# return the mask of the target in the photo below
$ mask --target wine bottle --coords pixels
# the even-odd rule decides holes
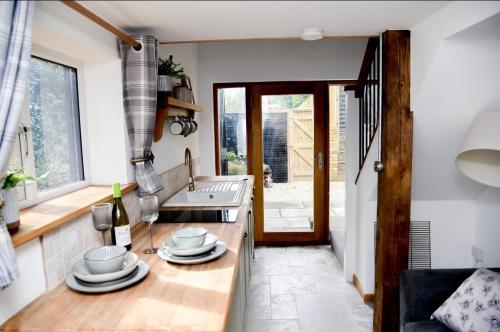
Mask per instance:
[[[113,183],[113,197],[112,220],[113,225],[112,234],[112,244],[125,247],[128,251],[132,248],[131,240],[130,226],[127,213],[121,199],[121,189],[119,183]]]

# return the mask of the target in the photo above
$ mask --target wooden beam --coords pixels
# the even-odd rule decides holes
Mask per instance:
[[[381,159],[384,165],[384,169],[378,176],[377,220],[378,224],[375,266],[375,287],[374,332],[394,332],[399,331],[399,278],[402,270],[407,269],[408,261],[409,227],[410,220],[413,119],[410,109],[410,31],[386,31],[383,35],[382,59],[383,63],[382,76],[382,136]]]
[[[101,18],[85,7],[81,5],[77,2],[72,0],[66,0],[61,2],[74,10],[112,33],[135,49],[139,49],[142,47],[140,43],[125,33]]]
[[[363,93],[363,88],[366,82],[372,61],[374,57],[375,52],[379,43],[379,37],[370,37],[368,41],[361,67],[359,74],[356,88],[355,93],[355,98],[360,98]]]

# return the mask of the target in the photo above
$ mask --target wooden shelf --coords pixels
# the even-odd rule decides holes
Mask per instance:
[[[154,136],[154,140],[155,142],[161,139],[163,133],[165,121],[166,121],[168,117],[175,116],[194,116],[194,112],[202,112],[203,110],[202,106],[194,104],[179,100],[167,95],[162,92],[158,92],[156,119],[155,123]]]

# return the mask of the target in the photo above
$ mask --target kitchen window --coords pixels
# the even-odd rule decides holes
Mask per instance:
[[[25,172],[35,175],[40,181],[22,184],[18,188],[18,197],[22,206],[28,206],[80,188],[85,185],[84,166],[82,148],[78,91],[77,68],[38,57],[32,55],[24,111],[20,120],[18,140],[11,159],[10,168],[14,169],[23,168]]]

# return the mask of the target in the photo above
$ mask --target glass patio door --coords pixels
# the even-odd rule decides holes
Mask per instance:
[[[300,83],[293,82],[273,84],[251,84],[251,139],[252,151],[250,173],[255,175],[255,237],[257,243],[268,245],[318,243],[325,243],[328,239],[328,226],[326,209],[328,200],[327,177],[325,170],[327,169],[326,151],[327,129],[326,101],[327,87],[321,83]]]

